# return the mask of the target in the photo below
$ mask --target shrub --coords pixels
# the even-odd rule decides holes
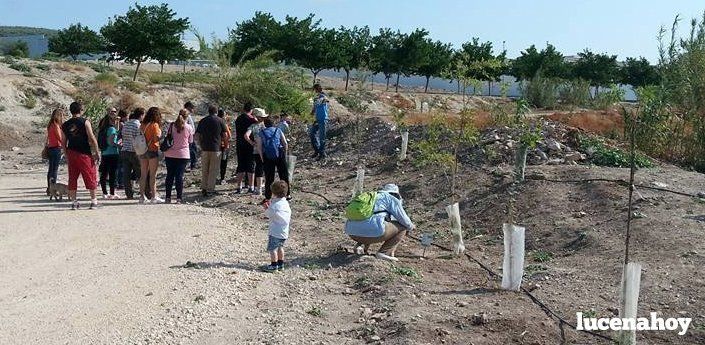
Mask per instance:
[[[123,109],[129,112],[130,111],[135,108],[138,102],[138,100],[135,94],[129,91],[124,91],[116,103],[116,107],[119,109]]]
[[[128,90],[130,91],[138,94],[143,92],[144,90],[145,92],[145,85],[142,83],[137,81],[127,80],[122,82],[123,87]]]
[[[31,72],[31,67],[26,64],[19,62],[14,62],[9,65],[10,68],[24,73],[28,73]]]
[[[113,71],[113,68],[110,67],[104,64],[92,62],[88,62],[85,64],[96,72],[101,73],[105,73]]]
[[[31,109],[35,108],[37,104],[37,100],[35,96],[30,92],[25,92],[25,97],[22,101],[22,105],[27,109]]]
[[[105,72],[97,74],[93,79],[97,82],[113,85],[117,84],[119,80],[118,76],[113,73]]]
[[[618,148],[609,147],[600,139],[596,137],[581,136],[579,139],[580,148],[590,154],[590,159],[592,163],[599,166],[620,167],[630,167],[630,155]],[[653,167],[653,164],[650,159],[642,154],[637,152],[635,155],[635,166],[639,168],[646,168]]]
[[[29,56],[29,48],[27,43],[23,41],[18,41],[16,42],[11,44],[7,50],[7,54],[14,57],[21,58],[28,58]]]
[[[362,102],[362,101],[358,94],[352,92],[348,92],[336,97],[339,103],[347,108],[351,111],[355,113],[366,113],[369,109],[368,105]]]
[[[593,106],[599,109],[607,109],[612,107],[619,102],[623,101],[625,92],[619,86],[615,85],[611,85],[608,89],[596,95],[593,101]]]
[[[15,61],[15,59],[10,56],[4,56],[0,61],[1,62],[9,65],[14,63]]]
[[[558,102],[558,94],[560,83],[557,79],[548,78],[538,75],[528,81],[523,82],[520,86],[522,97],[528,101],[533,107],[548,109],[554,109]]]
[[[51,70],[51,66],[50,65],[41,63],[34,66],[34,67],[42,71],[47,71]]]
[[[589,105],[590,101],[590,85],[588,81],[581,79],[571,80],[565,82],[561,87],[559,93],[559,97],[562,103],[571,107],[581,107]]]
[[[94,94],[83,93],[75,96],[76,100],[80,102],[83,106],[84,110],[83,116],[90,121],[93,126],[93,130],[96,131],[100,120],[106,113],[106,109],[109,107],[110,103],[107,98]]]

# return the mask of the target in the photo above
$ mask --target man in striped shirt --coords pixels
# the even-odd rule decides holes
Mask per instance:
[[[137,155],[134,150],[133,143],[136,137],[139,133],[140,122],[144,116],[144,108],[136,108],[130,116],[128,120],[121,129],[122,137],[122,148],[120,154],[123,170],[123,181],[125,194],[127,199],[134,199],[133,190],[132,177],[134,173],[138,179],[140,175],[140,163]]]

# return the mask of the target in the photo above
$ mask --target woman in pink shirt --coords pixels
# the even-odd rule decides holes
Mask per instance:
[[[171,197],[172,187],[175,183],[176,195],[176,203],[182,203],[183,178],[186,167],[190,161],[190,155],[189,144],[193,142],[193,127],[185,122],[188,112],[184,109],[182,109],[174,122],[170,124],[167,130],[173,137],[173,146],[164,153],[167,172],[166,177],[165,186],[166,190],[165,195],[165,203],[171,203]]]

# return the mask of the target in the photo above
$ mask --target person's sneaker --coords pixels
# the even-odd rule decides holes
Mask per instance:
[[[283,264],[279,265],[278,263],[277,268],[278,269],[276,270],[281,271],[284,269],[284,265]]]
[[[112,199],[115,200],[119,200],[124,198],[125,197],[117,193],[116,192],[113,196],[112,194]]]
[[[378,259],[395,262],[398,262],[399,260],[398,258],[391,256],[388,255],[381,252],[377,252],[375,256]]]
[[[237,187],[239,188],[235,189],[234,194],[241,194],[243,192],[243,188],[241,187]]]
[[[80,208],[80,205],[78,201],[73,201],[71,205],[71,210],[76,210]]]
[[[204,190],[202,190],[201,193],[203,197],[208,197],[209,193],[208,195],[208,191]]]
[[[291,195],[287,195],[286,198],[287,201],[291,201],[292,200],[292,196]]]
[[[273,265],[271,264],[269,265],[265,268],[266,270],[271,272],[279,270],[278,269],[278,265]]]
[[[364,253],[364,245],[360,245],[354,248],[356,249],[354,250],[357,255],[363,255]]]
[[[109,195],[107,194],[103,194],[102,196],[104,200],[105,200],[109,199]]]
[[[171,198],[168,197],[164,199],[164,203],[167,204],[171,204]]]
[[[151,205],[152,204],[158,204],[166,202],[164,201],[166,200],[159,198],[161,197],[155,196],[150,200]]]
[[[175,202],[177,204],[181,204],[183,203],[182,199],[178,198],[177,198]]]
[[[97,199],[93,199],[90,204],[89,209],[94,209],[99,207],[100,205],[98,203]]]
[[[144,203],[148,200],[142,196],[141,198],[140,196],[139,203],[140,204],[146,204]]]
[[[247,191],[251,194],[258,194],[257,190],[258,189],[254,187],[252,188],[251,188]]]

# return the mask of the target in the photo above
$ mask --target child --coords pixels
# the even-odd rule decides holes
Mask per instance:
[[[291,210],[288,202],[285,197],[288,189],[287,183],[283,181],[279,180],[272,183],[271,190],[273,197],[270,202],[264,204],[265,210],[265,214],[269,219],[269,232],[267,250],[270,254],[271,264],[265,268],[269,271],[282,270],[284,255],[283,246],[288,238],[291,215]]]

